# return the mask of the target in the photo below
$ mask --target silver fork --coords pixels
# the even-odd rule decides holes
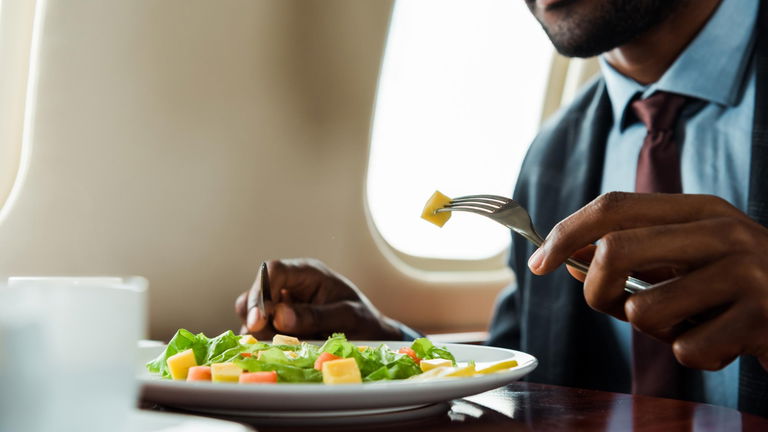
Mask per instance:
[[[524,237],[538,247],[545,241],[537,232],[534,227],[528,212],[514,200],[500,196],[490,195],[468,195],[454,198],[442,208],[436,210],[437,213],[459,211],[469,212],[485,216],[503,225]],[[626,291],[632,293],[644,290],[651,286],[649,283],[629,276],[624,286]],[[566,262],[580,271],[586,274],[589,268],[587,264],[573,258],[568,258]]]

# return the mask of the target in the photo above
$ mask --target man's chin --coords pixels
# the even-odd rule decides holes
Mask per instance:
[[[531,0],[527,4],[544,29],[555,48],[560,54],[570,57],[591,57],[613,48],[611,41],[604,39],[605,34],[599,39],[595,38],[592,31],[595,25],[596,11],[601,8],[601,0]]]
[[[558,52],[569,57],[589,57],[597,55],[627,43],[667,18],[671,13],[684,0],[525,0],[529,8],[542,26]]]
[[[563,7],[566,7],[568,3],[578,2],[580,0],[525,0],[534,4],[537,10],[545,11],[556,10]]]
[[[600,8],[599,1],[589,0],[526,0],[529,8],[536,18],[546,29],[562,27],[576,20],[573,18],[588,16],[591,8]]]

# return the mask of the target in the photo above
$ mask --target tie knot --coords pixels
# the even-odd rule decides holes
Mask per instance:
[[[644,124],[649,132],[658,132],[671,130],[674,126],[685,102],[687,98],[682,95],[660,91],[645,99],[635,101],[631,103],[631,107],[636,115]]]

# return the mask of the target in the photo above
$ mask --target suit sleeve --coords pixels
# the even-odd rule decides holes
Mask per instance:
[[[487,343],[489,345],[497,346],[516,349],[520,349],[520,324],[517,291],[517,283],[513,282],[502,291],[497,300],[495,305],[493,318],[491,322],[489,339]]]

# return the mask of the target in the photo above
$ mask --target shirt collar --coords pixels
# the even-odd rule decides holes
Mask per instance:
[[[599,59],[603,76],[605,80],[615,119],[620,128],[624,128],[626,108],[637,94],[647,97],[657,90],[672,92],[727,106],[733,106],[738,102],[740,90],[745,77],[755,37],[756,18],[759,6],[759,0],[722,0],[716,11],[700,32],[657,82],[645,87],[611,67],[602,55]]]
[[[612,108],[614,121],[622,131],[626,124],[625,114],[627,107],[637,94],[641,94],[647,87],[625,76],[612,67],[601,55],[599,59],[601,70],[606,86]]]

